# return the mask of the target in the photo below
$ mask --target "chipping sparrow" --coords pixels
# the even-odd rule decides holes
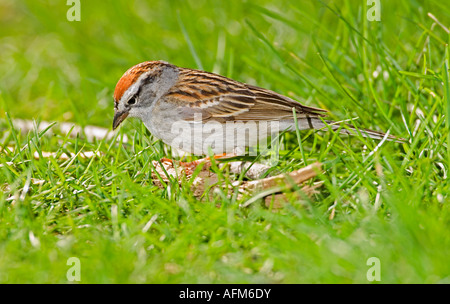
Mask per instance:
[[[260,144],[265,138],[287,130],[294,131],[296,127],[292,109],[295,109],[299,129],[339,129],[340,125],[327,125],[319,118],[325,116],[326,110],[305,106],[294,100],[272,91],[236,81],[213,73],[197,70],[178,67],[163,61],[147,61],[134,66],[124,73],[118,82],[114,91],[115,110],[113,129],[117,128],[128,116],[141,119],[150,132],[167,144],[187,152],[202,155],[208,154],[208,148],[216,154],[227,153],[236,153],[236,149]],[[361,136],[382,139],[386,134],[370,130],[361,130]],[[357,134],[357,130],[347,124],[347,128],[341,128],[339,132],[347,134]],[[386,139],[400,141],[397,137],[389,135]]]

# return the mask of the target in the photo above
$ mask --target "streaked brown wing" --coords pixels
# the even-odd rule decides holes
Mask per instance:
[[[201,113],[203,121],[212,120],[237,120],[241,121],[260,120],[279,120],[292,118],[292,108],[295,107],[298,118],[307,116],[311,117],[324,116],[325,110],[304,106],[297,102],[289,98],[269,90],[238,82],[220,75],[197,70],[185,69],[180,69],[180,79],[176,85],[165,95],[166,102],[171,102],[176,104],[182,108],[181,111],[185,120],[193,120],[196,113]]]

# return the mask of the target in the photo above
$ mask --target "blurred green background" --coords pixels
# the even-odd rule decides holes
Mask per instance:
[[[346,24],[320,1],[213,1],[200,0],[174,1],[81,1],[81,21],[68,22],[66,15],[70,7],[63,1],[28,1],[0,0],[0,47],[1,51],[0,72],[1,107],[14,117],[77,122],[110,127],[112,112],[112,94],[116,83],[122,74],[133,65],[146,60],[164,60],[183,67],[201,68],[291,95],[311,105],[324,105],[338,115],[354,105],[344,102],[326,77],[317,74],[317,70],[323,70],[323,63],[315,43],[326,53],[336,58],[335,64],[354,82],[361,80],[361,68],[356,59],[360,42],[345,31]],[[418,22],[425,24],[432,22],[425,14],[431,10],[445,24],[448,19],[448,7],[436,1],[382,1],[381,22],[370,22],[367,35],[380,40],[394,53],[398,53],[399,64],[408,64],[410,50],[421,34]],[[344,15],[354,27],[360,30],[366,16],[364,1],[325,1],[338,13]],[[311,79],[328,94],[327,99],[319,94],[298,75],[287,68],[287,64],[304,77]],[[254,31],[262,35],[284,55],[279,60]],[[370,68],[376,71],[378,59],[368,57]],[[364,98],[364,92],[359,92],[358,98]],[[371,119],[370,113],[363,118]],[[195,56],[189,44],[195,49]]]
[[[66,1],[48,0],[0,0],[0,147],[15,147],[14,153],[0,153],[0,282],[66,283],[67,258],[73,256],[82,259],[82,283],[311,283],[367,283],[368,257],[379,257],[381,262],[381,283],[449,283],[450,225],[449,141],[450,87],[448,80],[450,8],[445,1],[381,0],[380,22],[367,20],[367,1],[315,1],[261,0],[255,1],[161,0],[81,1],[81,21],[68,22]],[[113,92],[116,82],[129,67],[146,60],[164,60],[179,66],[202,69],[277,91],[305,104],[329,109],[334,120],[358,117],[357,125],[409,138],[408,144],[365,142],[338,137],[325,132],[302,132],[306,160],[325,162],[325,173],[317,178],[325,184],[310,202],[302,202],[294,195],[281,211],[275,212],[255,203],[251,208],[240,208],[237,199],[216,198],[200,203],[192,197],[189,189],[159,189],[151,184],[149,162],[165,155],[138,121],[128,120],[119,132],[131,138],[126,146],[111,140],[89,142],[82,136],[70,139],[63,133],[48,137],[33,131],[17,136],[7,117],[74,123],[111,128],[113,112]],[[305,166],[295,134],[287,136],[286,149],[276,170],[284,172]],[[33,158],[33,152],[49,151],[78,153],[82,149],[104,153],[100,159]]]

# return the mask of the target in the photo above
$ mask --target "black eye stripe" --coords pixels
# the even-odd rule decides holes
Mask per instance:
[[[133,96],[127,101],[127,105],[133,105],[137,103],[137,98],[140,94],[141,91],[145,84],[146,85],[152,83],[155,79],[155,77],[153,76],[147,76],[149,77],[145,78],[139,87],[137,92],[136,92],[134,96]]]
[[[149,84],[153,82],[155,80],[155,76],[151,75],[150,75],[144,79],[143,80],[143,84]]]

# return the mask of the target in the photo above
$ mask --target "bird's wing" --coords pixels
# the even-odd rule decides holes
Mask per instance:
[[[295,108],[297,117],[313,117],[324,116],[326,111],[321,109],[305,106],[289,98],[272,91],[232,80],[223,76],[207,72],[188,69],[180,69],[180,79],[164,97],[165,102],[176,104],[180,108],[180,112],[185,120],[193,120],[195,114],[202,113],[202,121],[215,120],[238,120],[236,121],[272,120],[293,119],[293,110],[291,109]]]

